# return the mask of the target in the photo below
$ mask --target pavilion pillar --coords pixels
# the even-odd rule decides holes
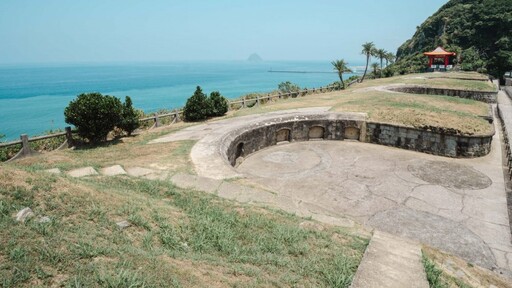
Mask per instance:
[[[429,57],[429,62],[428,67],[430,68],[432,66],[433,62],[433,57]]]
[[[445,56],[444,59],[445,57],[444,61],[445,59],[444,63],[445,62],[444,66],[445,64],[445,69],[449,64],[449,56]]]

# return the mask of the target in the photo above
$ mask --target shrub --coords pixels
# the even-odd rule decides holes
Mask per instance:
[[[197,86],[196,90],[192,96],[188,98],[186,104],[184,108],[184,117],[186,121],[198,121],[206,119],[210,115],[211,107],[210,102],[207,97],[202,91],[200,86]]]
[[[210,116],[222,116],[227,113],[229,104],[227,99],[221,95],[218,91],[213,91],[215,92],[211,92],[208,101],[210,102],[211,108],[211,112]]]
[[[383,69],[383,77],[393,77],[395,73],[395,71],[393,67],[391,66],[389,66]]]
[[[139,113],[133,108],[131,98],[128,96],[126,96],[122,108],[121,120],[120,122],[117,126],[123,130],[130,136],[134,130],[140,127],[139,118]]]
[[[97,143],[106,140],[107,135],[114,127],[120,123],[123,106],[120,100],[115,97],[98,93],[86,93],[78,95],[75,100],[71,101],[64,111],[65,122],[73,125],[77,128],[79,136],[80,136],[88,140],[92,143]]]
[[[278,84],[278,90],[282,93],[288,93],[297,92],[301,90],[299,86],[295,84],[288,81],[284,82],[282,82]]]

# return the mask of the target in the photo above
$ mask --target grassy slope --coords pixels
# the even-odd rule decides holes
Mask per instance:
[[[59,167],[66,170],[87,164],[97,167],[117,163],[129,166],[147,157],[146,162],[136,164],[148,167],[156,163],[172,162],[171,166],[160,168],[175,172],[189,170],[188,155],[193,142],[187,141],[170,144],[171,149],[160,145],[143,146],[148,139],[158,136],[161,132],[146,134],[112,145],[90,150],[60,151],[0,166],[0,276],[0,285],[4,287],[43,286],[91,287],[95,286],[128,287],[156,286],[163,287],[217,287],[234,286],[253,287],[292,286],[345,287],[349,285],[368,242],[367,238],[357,236],[357,232],[319,225],[312,221],[270,209],[239,204],[199,192],[178,189],[167,181],[139,179],[126,176],[108,178],[103,176],[79,179],[45,173],[42,168]],[[13,215],[23,207],[31,207],[38,216],[24,224],[14,222]],[[122,231],[114,223],[126,219],[134,225]],[[50,216],[52,223],[40,223],[36,220],[41,216]]]
[[[479,117],[488,115],[488,105],[481,102],[460,98],[445,96],[423,95],[386,92],[374,88],[378,86],[385,86],[395,84],[412,84],[427,85],[432,87],[488,91],[493,91],[495,88],[493,84],[487,81],[477,81],[454,79],[454,77],[475,78],[484,77],[474,73],[447,73],[439,74],[446,78],[439,78],[438,73],[430,73],[426,74],[418,74],[373,80],[367,80],[362,83],[355,84],[346,90],[278,101],[257,107],[237,111],[232,115],[237,116],[286,109],[319,106],[332,106],[332,111],[347,111],[368,113],[369,120],[418,127],[426,125],[431,126],[439,126],[456,129],[468,134],[482,134],[492,132],[492,128],[485,120]]]

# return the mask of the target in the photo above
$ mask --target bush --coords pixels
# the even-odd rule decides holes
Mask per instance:
[[[219,93],[219,92],[215,91],[211,93],[210,94],[208,101],[210,102],[211,107],[210,116],[222,116],[227,113],[229,105],[228,100],[224,97]]]
[[[284,82],[280,82],[282,83],[278,84],[278,90],[282,93],[286,94],[287,93],[297,92],[301,90],[299,86],[295,84],[288,81]]]
[[[391,66],[389,66],[383,69],[383,77],[393,77],[395,73],[395,71],[393,67]]]
[[[79,136],[88,140],[92,143],[97,143],[106,140],[107,135],[114,127],[120,123],[123,109],[123,105],[119,99],[115,97],[98,93],[86,93],[78,95],[75,100],[71,101],[64,111],[65,122],[73,125],[77,128]]]
[[[202,91],[200,86],[197,86],[196,90],[192,96],[188,98],[186,104],[184,108],[184,117],[186,121],[198,121],[206,119],[211,113],[211,104],[206,95]]]
[[[122,108],[121,120],[120,122],[117,126],[123,130],[130,136],[134,130],[140,127],[139,118],[139,112],[137,111],[133,108],[131,98],[128,96],[126,96]]]

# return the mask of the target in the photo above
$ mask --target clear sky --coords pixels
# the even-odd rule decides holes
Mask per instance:
[[[448,0],[256,0],[145,0],[0,0],[0,63],[121,62],[199,60],[244,60],[255,51],[265,60],[330,60],[342,58],[348,61],[361,61],[360,51],[362,42],[372,41],[380,48],[395,52],[399,45],[412,36],[418,26],[429,16],[440,8]]]

